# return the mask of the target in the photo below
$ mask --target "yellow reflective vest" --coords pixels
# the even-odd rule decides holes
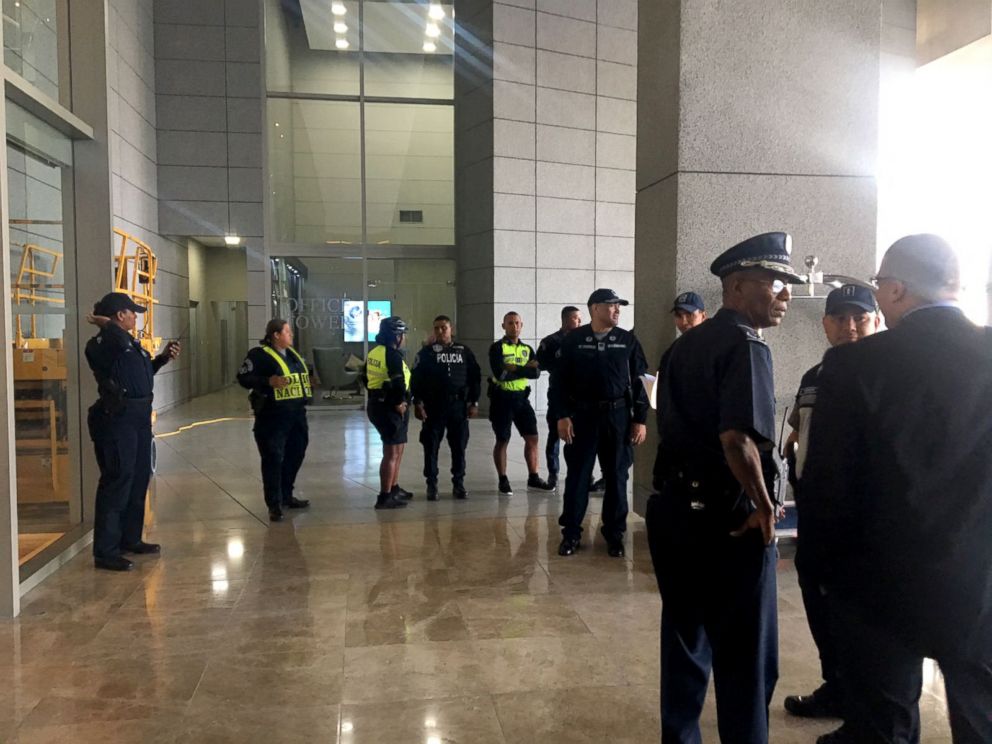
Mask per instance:
[[[277,402],[310,398],[312,393],[308,372],[295,373],[291,372],[286,362],[278,352],[267,345],[262,345],[262,350],[275,360],[281,371],[282,376],[290,378],[291,383],[284,388],[273,388],[274,400]],[[287,351],[291,353],[298,359],[304,370],[308,369],[306,363],[300,354],[293,347],[288,347]]]
[[[530,362],[530,347],[524,343],[510,344],[505,342],[501,343],[503,364],[512,364],[522,368]],[[500,389],[506,392],[520,392],[526,390],[529,385],[529,381],[526,377],[510,380],[495,380]]]
[[[386,361],[387,346],[378,345],[369,352],[366,364],[366,372],[369,390],[381,390],[390,379]],[[404,378],[405,390],[410,390],[411,371],[405,361],[402,361]]]

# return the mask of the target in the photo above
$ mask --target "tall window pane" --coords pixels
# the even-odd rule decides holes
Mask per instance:
[[[450,245],[454,243],[453,120],[453,106],[367,104],[366,109],[366,192],[368,215],[368,240],[370,244]]]
[[[340,0],[321,2],[309,0],[267,0],[265,6],[265,21],[266,77],[268,92],[359,95],[359,3],[355,0]]]
[[[59,100],[60,89],[57,14],[57,0],[3,0],[3,35],[5,64],[54,99]]]
[[[454,44],[453,5],[438,3],[366,0],[364,7],[364,45],[366,53],[365,88],[366,95],[387,97],[453,99],[453,60]]]
[[[359,104],[349,102],[278,99],[269,98],[268,103],[269,173],[270,195],[277,242],[345,244],[361,242],[362,233],[360,139]]]
[[[14,398],[19,542],[21,563],[28,561],[82,520],[76,484],[78,480],[69,470],[69,446],[79,446],[72,433],[79,428],[73,424],[67,400],[68,363],[67,344],[67,316],[73,311],[66,302],[67,268],[73,265],[72,247],[64,242],[63,221],[65,199],[69,198],[70,142],[62,135],[8,101],[8,140],[7,145],[9,197],[7,208],[10,236],[12,324],[8,331],[13,346]]]

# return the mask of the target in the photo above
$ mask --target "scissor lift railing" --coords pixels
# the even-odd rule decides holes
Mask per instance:
[[[162,341],[154,336],[154,307],[157,302],[154,297],[154,290],[157,271],[157,259],[151,248],[141,240],[119,228],[114,228],[114,232],[120,239],[120,246],[116,256],[115,279],[115,291],[126,293],[137,304],[145,309],[134,333],[144,348],[153,355]]]
[[[32,243],[20,245],[22,252],[17,277],[12,286],[12,299],[15,304],[26,304],[35,305],[40,303],[65,306],[65,284],[52,282],[56,277],[62,256],[60,252]],[[22,317],[19,313],[16,318],[15,340],[17,349],[25,346],[26,342],[22,324]],[[30,317],[30,338],[37,338],[37,319],[33,313]]]

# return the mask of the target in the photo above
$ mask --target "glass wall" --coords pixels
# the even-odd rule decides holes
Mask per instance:
[[[7,160],[10,282],[12,321],[8,331],[13,344],[14,398],[19,546],[19,561],[24,564],[81,522],[82,514],[77,478],[69,471],[70,448],[78,446],[78,422],[73,421],[67,398],[68,364],[66,329],[74,328],[72,302],[67,302],[67,288],[72,286],[73,249],[65,240],[63,223],[71,201],[71,143],[69,139],[8,100],[7,107]]]
[[[284,247],[279,251],[288,255],[292,246],[347,245],[449,246],[454,243],[453,84],[453,5],[423,2],[359,0],[318,3],[266,0],[266,56],[269,207],[274,239]]]
[[[450,259],[404,258],[378,258],[365,261],[356,257],[293,257],[272,259],[273,315],[293,322],[296,347],[314,367],[315,405],[359,405],[364,399],[357,380],[357,363],[365,357],[366,344],[373,344],[380,320],[391,315],[402,316],[409,326],[408,342],[411,358],[431,333],[433,318],[440,314],[455,316],[455,261]]]
[[[68,98],[68,86],[63,78],[69,73],[60,56],[60,21],[66,17],[67,0],[2,0],[3,22],[4,60],[7,67],[19,74],[46,95],[66,105]]]

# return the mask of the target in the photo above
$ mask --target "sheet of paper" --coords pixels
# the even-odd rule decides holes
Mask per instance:
[[[652,409],[657,409],[657,402],[656,398],[657,394],[657,376],[645,373],[646,374],[641,375],[641,380],[643,381],[650,405]]]

